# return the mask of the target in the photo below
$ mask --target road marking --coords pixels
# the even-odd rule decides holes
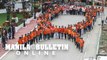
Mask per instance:
[[[8,51],[1,56],[0,59],[1,60],[2,60],[3,57],[7,55],[10,51],[11,50]]]

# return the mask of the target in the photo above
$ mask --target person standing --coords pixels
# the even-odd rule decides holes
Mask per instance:
[[[58,27],[57,26],[53,27],[55,28],[54,38],[56,38],[57,40],[58,36]]]
[[[71,35],[72,31],[68,28],[68,40],[72,39],[71,38]]]
[[[80,37],[76,37],[76,46],[79,50],[80,48],[80,43],[79,45],[80,40]]]
[[[39,41],[42,40],[42,36],[43,30],[41,29],[38,30],[39,37]]]
[[[61,33],[60,33],[61,31],[61,27],[59,26],[58,30],[58,34],[59,40],[61,37]]]
[[[51,26],[51,38],[54,38],[55,28],[54,26]]]
[[[60,33],[61,31],[61,37],[63,40],[64,32],[64,26],[62,26],[61,29]]]
[[[10,25],[8,31],[9,39],[11,39],[12,35],[12,27]]]
[[[16,38],[15,37],[15,26],[11,25],[12,29],[12,39]]]
[[[51,31],[49,27],[46,29],[47,35],[48,40],[50,40],[51,36]]]
[[[6,40],[4,33],[2,36],[2,47],[5,48]]]
[[[6,42],[8,40],[7,35],[7,30],[5,29],[4,28],[2,33],[5,38]]]
[[[80,51],[83,52],[84,42],[83,38],[80,38],[79,43],[80,47]]]
[[[24,47],[26,47],[28,42],[28,38],[26,33],[24,37],[23,36]]]
[[[64,29],[64,34],[65,40],[67,38],[67,34],[68,30],[66,26]]]

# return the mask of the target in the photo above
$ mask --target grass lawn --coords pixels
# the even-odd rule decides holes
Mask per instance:
[[[2,26],[2,24],[6,21],[7,17],[7,14],[6,13],[2,13],[1,15],[0,13],[0,26]],[[23,15],[19,13],[18,15],[17,13],[17,17],[20,19],[24,18],[23,17]],[[12,17],[12,16],[11,15],[11,17]]]
[[[8,14],[0,14],[0,27],[6,20],[6,15]]]

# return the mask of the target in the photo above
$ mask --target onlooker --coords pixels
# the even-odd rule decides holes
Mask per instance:
[[[10,25],[8,31],[9,39],[11,39],[12,35],[12,27]]]
[[[12,39],[16,38],[14,37],[15,35],[15,28],[12,24]]]
[[[2,35],[2,47],[5,48],[6,40],[5,35]]]

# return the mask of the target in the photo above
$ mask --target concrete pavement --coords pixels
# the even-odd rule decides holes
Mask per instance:
[[[38,60],[84,60],[86,58],[93,58],[91,57],[96,58],[96,56],[98,48],[99,40],[101,32],[101,26],[99,25],[101,22],[101,17],[98,17],[97,21],[92,31],[90,32],[88,32],[82,36],[84,38],[85,42],[84,52],[83,53],[79,53],[81,52],[77,49],[76,48],[73,42],[66,40],[61,40],[53,39],[45,41],[40,42],[39,44],[46,44],[44,43],[49,44],[54,44],[58,43],[57,44],[61,43],[65,44],[69,44],[69,50],[67,51],[57,51],[59,52],[55,51],[57,52],[55,56],[50,55],[46,56],[42,55],[37,55],[33,56],[31,55],[25,56],[22,54],[19,56],[15,55],[15,51],[10,51],[7,55],[6,54],[2,60],[9,60],[7,59],[14,60],[32,60],[30,59],[35,60],[35,59]],[[61,15],[63,16],[61,16],[58,18],[57,18],[53,21],[52,22],[53,24],[61,26],[62,25],[67,26],[69,24],[74,24],[79,21],[82,21],[84,17],[77,16],[79,17],[75,16],[66,15],[68,16]],[[106,13],[107,9],[106,7],[105,12],[105,16],[103,17],[107,16],[107,11]],[[74,18],[75,17],[77,18]]]
[[[7,54],[2,60],[8,60],[6,59],[16,60],[17,57],[17,60],[23,59],[24,60],[31,60],[29,59],[36,60],[34,59],[40,60],[44,59],[45,60],[60,60],[58,59],[63,60],[67,60],[65,59],[69,60],[73,59],[74,60],[83,60],[85,58],[94,57],[95,59],[96,55],[97,45],[98,40],[97,42],[98,38],[97,40],[100,30],[99,32],[100,25],[99,27],[97,23],[96,23],[93,30],[91,32],[87,32],[84,36],[83,34],[84,41],[85,39],[85,44],[84,51],[85,52],[81,53],[80,52],[77,48],[76,50],[76,46],[71,41],[65,40],[61,40],[53,39],[46,41],[41,42],[38,44],[45,43],[47,44],[54,43],[52,44],[59,43],[69,44],[69,51],[64,52],[60,51],[57,52],[55,56],[50,56],[52,55],[47,56],[41,55],[37,55],[36,57],[31,55],[28,55],[27,57],[22,54],[19,56],[15,55],[15,52],[12,52],[12,51]],[[67,15],[65,16],[63,15],[53,21],[52,22],[53,24],[58,25],[63,25],[67,26],[69,24],[74,24],[79,21],[81,21],[85,18],[82,16],[73,16]],[[64,19],[63,21],[62,19],[63,19]],[[61,19],[62,21],[61,23]],[[97,21],[99,21],[98,19]]]

